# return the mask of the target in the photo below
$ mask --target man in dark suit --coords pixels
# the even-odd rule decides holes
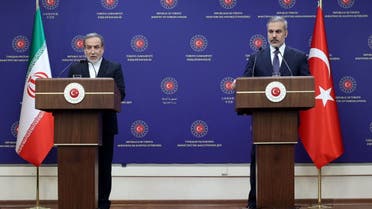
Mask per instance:
[[[286,46],[285,41],[288,34],[288,23],[283,17],[275,16],[270,18],[267,24],[267,34],[270,47],[260,50],[256,53],[251,55],[245,69],[244,76],[252,77],[259,76],[306,76],[310,75],[306,54],[296,49]],[[256,209],[256,166],[255,145],[252,145],[250,171],[250,181],[251,189],[249,193],[247,209]]]
[[[89,33],[84,38],[84,52],[87,59],[75,64],[70,67],[68,77],[80,77],[97,78],[95,77],[113,78],[121,94],[121,100],[123,100],[125,96],[125,87],[121,65],[117,63],[111,62],[103,58],[104,48],[104,40],[102,36],[96,33]],[[111,203],[109,200],[111,190],[112,180],[111,172],[112,168],[113,151],[114,145],[114,137],[118,132],[118,128],[116,112],[109,110],[111,111],[104,111],[102,115],[102,146],[99,147],[99,169],[98,173],[99,177],[98,193],[99,207],[101,209],[109,209]]]

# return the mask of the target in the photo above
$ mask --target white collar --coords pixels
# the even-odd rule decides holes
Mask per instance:
[[[284,56],[284,51],[286,46],[284,42],[279,48],[280,54]],[[276,49],[270,45],[270,51],[272,55],[274,53]]]

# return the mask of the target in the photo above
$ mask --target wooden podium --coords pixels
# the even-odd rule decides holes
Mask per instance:
[[[101,143],[101,111],[106,110],[120,111],[120,94],[112,78],[57,78],[53,79],[36,79],[36,92],[35,105],[37,109],[52,112],[54,117],[54,144],[58,150],[58,209],[94,209],[98,208],[98,147]]]
[[[253,140],[256,147],[256,174],[251,174],[256,176],[256,186],[257,208],[294,209],[294,146],[297,142],[298,138],[299,110],[304,110],[314,106],[315,102],[314,91],[314,81],[312,76],[298,76],[294,77],[244,77],[236,79],[236,111],[240,114],[252,114]]]

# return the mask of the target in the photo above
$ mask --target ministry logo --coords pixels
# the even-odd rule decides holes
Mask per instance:
[[[205,50],[207,48],[208,42],[205,36],[201,35],[196,35],[192,37],[190,41],[190,45],[193,50],[197,52],[201,52]]]
[[[279,3],[281,7],[285,9],[289,9],[293,7],[296,3],[296,0],[279,0]]]
[[[219,0],[221,6],[226,9],[231,9],[235,7],[237,3],[237,0]]]
[[[201,138],[207,135],[208,131],[208,127],[207,123],[201,120],[196,120],[198,121],[193,122],[191,126],[191,131],[192,135],[198,138]]]
[[[29,41],[27,37],[22,35],[20,35],[13,38],[12,42],[12,46],[15,51],[21,53],[26,52],[29,48]]]
[[[146,136],[149,130],[149,128],[145,121],[140,120],[136,120],[138,121],[133,122],[131,126],[131,133],[137,138],[142,138]]]
[[[71,47],[72,47],[74,51],[79,52],[83,52],[84,50],[84,36],[80,35],[78,35],[74,37],[71,42]]]
[[[164,78],[161,82],[161,89],[164,94],[168,94],[169,95],[176,93],[178,89],[178,83],[176,79],[171,77],[168,77]]]
[[[137,52],[142,52],[146,50],[148,46],[148,41],[146,37],[142,35],[138,35],[134,36],[131,40],[131,43],[130,43],[133,50]]]
[[[355,0],[336,0],[338,1],[338,5],[343,8],[345,9],[349,9],[349,8],[353,7],[353,6],[355,2]]]
[[[230,77],[226,77],[222,79],[220,83],[220,88],[223,93],[228,94],[233,94],[235,92],[233,86],[234,78]]]
[[[119,2],[119,0],[101,0],[101,5],[105,8],[110,10],[116,8]]]
[[[178,0],[160,0],[161,6],[166,9],[172,9],[176,7]]]
[[[19,121],[17,121],[13,123],[11,127],[11,134],[16,138],[17,138],[19,123]]]
[[[35,94],[36,90],[35,89],[35,85],[36,79],[41,78],[48,78],[48,75],[46,73],[42,72],[37,72],[32,75],[30,76],[29,77],[27,81],[27,93],[30,97],[35,98]]]
[[[261,48],[266,48],[267,44],[267,42],[264,36],[260,34],[255,34],[257,35],[253,35],[250,39],[250,48],[255,51],[257,51]]]
[[[372,36],[371,34],[368,38],[368,45],[371,50],[372,48]]]
[[[59,5],[59,0],[42,0],[42,4],[45,9],[50,10],[55,10]]]
[[[349,76],[345,76],[341,78],[339,82],[339,88],[345,93],[351,93],[355,91],[357,87],[357,83],[355,79],[353,77]]]

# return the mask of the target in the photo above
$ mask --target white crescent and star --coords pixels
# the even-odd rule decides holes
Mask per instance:
[[[309,58],[309,60],[314,57],[314,58],[318,58],[320,59],[326,64],[328,72],[328,74],[329,78],[331,74],[330,71],[330,66],[329,61],[327,56],[324,52],[317,48],[311,48],[309,54],[308,60]]]
[[[329,79],[331,75],[330,70],[330,66],[328,58],[326,54],[321,50],[317,48],[311,48],[310,50],[308,59],[314,58],[318,58],[324,62],[326,64],[328,72],[328,79]],[[328,101],[335,101],[333,97],[331,95],[332,88],[326,89],[326,90],[319,86],[320,94],[314,98],[322,100],[323,106],[325,107]]]
[[[334,100],[330,94],[331,94],[331,92],[332,88],[330,88],[326,90],[324,89],[320,86],[319,85],[320,94],[314,98],[317,99],[321,99],[324,107],[325,107],[328,101],[331,100],[329,101],[334,101]]]

